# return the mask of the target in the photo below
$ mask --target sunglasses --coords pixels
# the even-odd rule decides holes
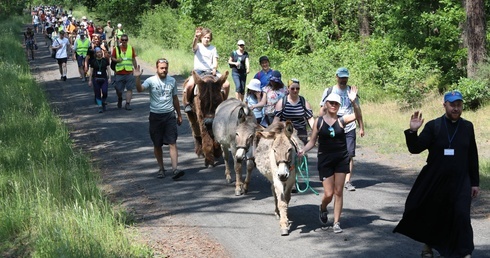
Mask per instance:
[[[299,92],[300,88],[301,87],[291,87],[290,90],[298,90]]]
[[[243,47],[246,45],[241,44],[237,46]]]
[[[294,83],[298,84],[299,86],[300,82],[298,79],[292,78],[294,79],[290,79],[288,82],[288,85],[292,85]]]
[[[328,129],[330,133],[331,134],[329,134],[331,138],[334,138],[335,137],[335,133],[334,128],[330,126]]]
[[[329,104],[333,106],[340,105],[338,102],[332,101],[327,101]]]
[[[122,39],[119,41],[126,42],[129,40],[127,39]]]
[[[160,63],[167,63],[168,65],[168,60],[163,58],[164,59],[158,59],[157,62]]]

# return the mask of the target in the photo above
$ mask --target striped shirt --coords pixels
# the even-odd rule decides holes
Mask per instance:
[[[280,118],[280,121],[284,121],[289,120],[293,123],[294,128],[297,130],[306,130],[307,120],[313,116],[313,110],[304,108],[299,99],[297,103],[293,104],[289,102],[286,97],[286,104],[283,103],[283,109],[275,112],[275,116]]]

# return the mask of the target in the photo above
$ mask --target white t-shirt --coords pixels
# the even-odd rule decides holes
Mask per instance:
[[[201,43],[197,43],[197,50],[195,51],[194,60],[194,70],[211,70],[218,64],[214,64],[213,61],[215,57],[217,58],[219,57],[217,51],[216,46],[215,48],[212,44],[206,47]]]
[[[178,92],[176,84],[176,80],[172,77],[167,75],[165,79],[162,80],[157,74],[145,80],[142,84],[144,90],[150,92],[150,112],[159,114],[172,112],[174,111],[173,100],[173,96],[178,94]]]
[[[57,49],[56,52],[56,59],[66,58],[68,57],[67,53],[67,49],[70,45],[68,38],[64,37],[63,39],[58,38],[55,40],[53,40],[53,42],[52,46],[55,47],[60,46],[61,44],[61,48]]]

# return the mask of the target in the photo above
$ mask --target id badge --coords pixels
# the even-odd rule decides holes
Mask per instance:
[[[454,156],[454,149],[444,149],[444,155],[447,156]]]
[[[103,73],[101,71],[97,71],[97,75],[101,75]]]

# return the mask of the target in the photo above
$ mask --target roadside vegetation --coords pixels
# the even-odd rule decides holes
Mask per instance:
[[[98,173],[91,165],[87,156],[73,149],[68,130],[52,110],[48,103],[41,86],[32,78],[21,43],[22,19],[14,17],[7,19],[0,19],[0,49],[9,50],[0,52],[0,77],[2,94],[0,94],[0,257],[151,257],[151,250],[145,246],[134,241],[129,219],[123,211],[118,211],[97,186],[100,181]]]

